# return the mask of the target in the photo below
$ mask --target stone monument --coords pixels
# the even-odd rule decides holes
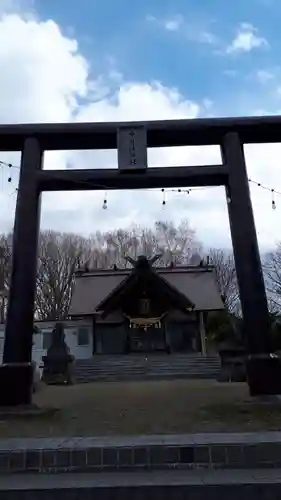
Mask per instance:
[[[73,370],[74,356],[70,354],[70,350],[65,341],[64,326],[62,323],[56,323],[55,327],[52,333],[52,337],[51,344],[46,355],[42,357],[44,365],[43,370],[43,381],[49,385],[71,385],[73,382]]]

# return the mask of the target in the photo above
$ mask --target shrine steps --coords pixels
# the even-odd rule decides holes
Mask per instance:
[[[75,363],[75,378],[77,383],[84,383],[98,381],[126,381],[149,380],[197,379],[217,379],[220,368],[220,361],[218,356],[214,355],[205,357],[200,354],[138,354],[129,354],[127,355],[96,355],[89,359],[78,359]]]
[[[281,500],[281,476],[279,470],[271,470],[207,471],[197,470],[199,471],[164,471],[129,473],[120,472],[112,473],[49,475],[12,476],[1,479],[0,492],[0,498],[7,500],[45,500],[93,500],[123,500],[127,499],[145,500],[155,498],[163,500],[228,500],[240,498],[250,500]]]

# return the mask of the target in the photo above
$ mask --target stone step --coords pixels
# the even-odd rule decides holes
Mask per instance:
[[[173,369],[168,367],[160,370],[156,369],[151,369],[133,368],[124,370],[120,369],[120,370],[112,368],[106,369],[93,368],[83,369],[76,370],[76,373],[83,374],[92,374],[90,373],[96,374],[100,373],[109,374],[116,374],[121,373],[119,374],[129,375],[133,373],[145,374],[172,373],[170,374],[177,373],[187,373],[185,374],[197,372],[204,373],[217,371],[218,367],[205,367],[201,370],[200,367],[195,367],[187,368],[187,367],[180,369],[181,368]]]
[[[154,372],[152,371],[159,372],[168,370],[171,371],[183,371],[198,370],[203,371],[201,370],[216,369],[220,366],[212,365],[206,366],[200,367],[202,366],[191,365],[193,366],[173,367],[168,366],[162,367],[145,367],[139,366],[133,367],[111,367],[113,366],[105,367],[100,367],[96,366],[88,367],[76,367],[76,371],[103,371],[126,372],[130,372],[138,370],[144,372]]]
[[[76,368],[81,370],[86,369],[121,369],[125,370],[140,369],[146,369],[153,370],[151,369],[159,370],[168,368],[171,369],[175,369],[180,368],[180,369],[200,367],[202,369],[211,367],[218,367],[221,365],[216,363],[200,364],[193,364],[189,364],[175,365],[164,364],[166,365],[137,365],[139,364],[133,365],[100,365],[96,364],[90,365],[76,365]]]
[[[186,375],[200,373],[205,374],[212,373],[216,373],[219,371],[216,369],[206,369],[202,370],[194,368],[190,370],[185,369],[183,370],[168,370],[170,369],[163,370],[147,370],[149,371],[141,370],[121,371],[109,370],[90,370],[84,371],[82,370],[76,371],[76,376],[102,375],[120,375],[124,376],[139,375],[159,375],[163,374],[174,375],[182,374],[188,376]]]
[[[281,465],[281,432],[259,432],[255,433],[204,433],[176,435],[103,436],[89,437],[56,437],[0,439],[0,486],[2,482],[2,477],[8,474],[28,474],[35,473],[40,474],[77,473],[88,472],[93,473],[113,471],[124,471],[130,473],[142,470],[148,470],[152,472],[156,470],[196,470],[201,469],[214,470],[223,469],[225,473],[230,469],[279,469]]]
[[[172,373],[183,372],[181,373],[203,372],[201,373],[212,371],[217,371],[219,367],[205,367],[201,369],[201,367],[196,367],[172,368],[166,367],[160,370],[156,369],[145,369],[139,368],[123,369],[107,368],[109,369],[104,368],[100,369],[101,368],[92,367],[94,368],[82,369],[77,369],[75,373],[121,373],[130,375],[132,373],[166,373],[164,372]]]
[[[160,369],[169,368],[173,369],[180,368],[186,368],[199,367],[201,368],[216,367],[221,365],[218,363],[197,363],[175,364],[170,364],[168,363],[164,365],[142,364],[128,365],[124,364],[116,365],[109,364],[107,365],[95,364],[87,365],[76,365],[77,368],[82,369],[94,368],[99,369],[103,369],[103,368],[107,369],[111,368],[118,369],[131,369],[135,368],[152,369]]]
[[[102,373],[100,372],[109,373],[137,373],[135,372],[144,373],[159,373],[168,371],[169,373],[184,372],[200,371],[200,372],[217,370],[220,367],[193,367],[173,367],[175,368],[168,367],[164,367],[161,369],[153,368],[151,369],[139,367],[133,367],[125,369],[120,368],[120,369],[112,367],[108,368],[92,367],[90,368],[76,369],[76,372],[83,373]]]
[[[130,367],[128,368],[137,367],[149,367],[162,368],[167,366],[172,367],[200,366],[202,367],[209,366],[220,366],[220,362],[217,360],[206,360],[190,361],[186,360],[180,363],[179,362],[169,361],[158,363],[142,361],[144,362],[126,362],[124,361],[119,363],[109,362],[98,362],[94,361],[81,363],[76,361],[75,366],[80,368],[89,367],[114,367],[119,368],[124,367],[122,368]]]
[[[214,379],[218,376],[219,372],[211,373],[193,372],[195,373],[180,373],[172,374],[168,373],[152,374],[131,374],[130,376],[122,374],[97,374],[79,375],[75,375],[75,379],[78,384],[80,380],[88,381],[100,380],[117,381],[121,381],[142,380],[161,380],[196,379]]]
[[[183,370],[184,369],[189,369],[198,368],[202,369],[215,368],[220,367],[220,364],[195,364],[175,365],[171,365],[167,364],[162,366],[148,365],[130,365],[132,366],[124,365],[117,366],[111,365],[106,366],[104,365],[96,365],[92,364],[94,365],[75,366],[76,369],[82,370],[93,369],[100,370],[104,369],[107,370],[112,369],[121,371],[122,370],[131,370],[135,369],[150,370],[158,370],[156,371],[167,369],[175,370],[179,369]]]
[[[206,369],[202,370],[194,368],[190,370],[185,369],[183,370],[177,369],[179,370],[146,370],[148,371],[142,370],[133,370],[128,371],[118,370],[91,370],[85,371],[81,370],[75,372],[77,376],[100,375],[120,375],[124,376],[139,375],[159,375],[163,374],[174,375],[182,374],[187,376],[193,374],[200,373],[205,374],[212,373],[216,373],[219,371],[216,369]]]
[[[129,374],[125,373],[116,373],[100,372],[94,373],[96,372],[84,373],[77,373],[75,376],[76,379],[94,377],[92,378],[101,377],[103,378],[108,377],[112,377],[114,378],[121,377],[125,379],[128,379],[132,377],[164,377],[164,376],[177,378],[180,377],[188,378],[189,377],[204,376],[208,376],[215,375],[219,373],[218,371],[208,371],[204,372],[200,371],[184,372],[159,372],[151,373],[133,372]]]
[[[113,376],[111,377],[107,376],[87,377],[83,378],[83,377],[75,379],[77,384],[95,383],[104,382],[108,383],[115,382],[139,382],[143,381],[147,382],[160,381],[185,380],[216,380],[218,375],[211,375],[195,374],[193,375],[189,375],[169,376],[161,375],[153,377],[153,376],[126,377],[118,376]]]
[[[104,359],[103,356],[95,356],[89,359],[77,359],[77,362],[82,363],[88,362],[103,363],[105,362],[112,363],[138,363],[148,362],[153,363],[170,363],[174,361],[176,363],[196,362],[200,361],[204,362],[213,361],[219,361],[219,358],[205,358],[201,357],[196,358],[187,356],[184,358],[179,359],[174,357],[173,355],[152,359],[154,358],[150,358],[142,357],[144,358],[134,357],[130,355],[126,356],[119,359],[112,355],[112,357],[108,359]]]
[[[81,370],[76,370],[75,372],[77,376],[97,375],[99,374],[106,375],[119,375],[130,376],[134,374],[145,375],[169,374],[171,375],[175,374],[176,375],[181,373],[186,375],[196,373],[208,374],[209,373],[216,373],[220,371],[217,367],[213,368],[208,368],[200,369],[200,367],[195,367],[191,369],[184,368],[186,369],[178,369],[170,370],[172,369],[154,370],[140,370],[142,369],[123,370],[105,369],[101,370],[97,369]]]
[[[220,370],[220,362],[218,356],[210,356],[205,358],[201,355],[194,354],[176,355],[149,355],[104,355],[98,356],[88,359],[81,359],[76,361],[75,368],[75,378],[78,383],[82,383],[96,381],[108,381],[145,380],[161,380],[197,378],[200,379],[217,378]]]
[[[196,365],[174,366],[167,365],[162,367],[148,366],[122,366],[118,367],[114,366],[97,366],[93,365],[93,366],[74,367],[78,370],[81,371],[94,370],[99,371],[103,370],[110,371],[108,370],[121,371],[131,371],[135,370],[150,371],[162,371],[168,370],[172,371],[181,370],[188,370],[199,369],[201,370],[216,369],[220,367],[220,365],[202,365],[204,366]]]
[[[191,359],[185,358],[187,359],[179,360],[173,359],[173,355],[162,360],[154,360],[143,358],[145,359],[135,359],[135,361],[129,357],[124,359],[118,360],[102,360],[97,357],[94,357],[90,359],[85,360],[79,359],[76,360],[76,364],[82,365],[85,364],[113,364],[118,366],[122,364],[130,365],[139,364],[151,364],[155,365],[170,364],[181,364],[192,363],[190,364],[198,363],[205,364],[214,362],[215,363],[219,362],[219,359]]]
[[[125,362],[126,363],[148,362],[158,363],[173,362],[177,363],[180,362],[196,362],[200,361],[204,362],[213,361],[219,361],[219,357],[213,357],[191,356],[185,356],[179,357],[172,355],[163,355],[158,357],[140,356],[134,356],[129,354],[121,356],[117,355],[106,356],[102,355],[97,355],[91,358],[85,359],[77,359],[76,362],[81,364],[89,362],[102,363],[106,362],[115,363]]]
[[[132,367],[98,367],[94,366],[92,367],[77,367],[75,371],[84,372],[101,372],[103,371],[108,373],[109,372],[129,373],[138,371],[144,373],[153,372],[157,373],[166,371],[173,372],[182,371],[180,372],[187,371],[185,372],[197,370],[198,371],[202,371],[215,370],[219,368],[219,366],[203,366],[205,367],[197,366],[171,367],[168,366],[159,368],[157,367],[138,367],[140,366]]]
[[[20,476],[20,475],[2,477],[0,485],[0,499],[7,500],[47,500],[99,500],[145,500],[156,498],[163,500],[230,500],[238,498],[242,500],[281,500],[281,470],[248,470],[208,471],[204,470],[190,471],[162,471],[129,473],[119,472],[107,473],[66,475],[62,474],[49,476],[39,475]]]

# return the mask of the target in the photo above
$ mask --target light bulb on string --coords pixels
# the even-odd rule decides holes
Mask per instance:
[[[104,195],[104,199],[102,207],[105,211],[108,207],[107,202],[107,194],[105,191]]]
[[[8,181],[9,183],[13,181],[12,180],[11,173],[8,178]],[[12,164],[8,164],[9,169],[13,168],[12,167]]]
[[[166,196],[165,189],[163,188],[161,189],[163,197],[162,200],[162,207],[164,208],[166,204]]]
[[[272,209],[275,210],[276,208],[276,204],[274,196],[274,189],[271,190],[272,196]]]
[[[171,189],[170,191],[178,193],[181,193],[190,194],[191,189],[186,189],[179,188],[175,189]]]
[[[248,181],[252,184],[269,192],[271,192],[272,199],[271,200],[271,204],[272,210],[276,210],[277,208],[276,204],[275,197],[281,195],[281,191],[274,189],[253,180],[249,178]],[[167,205],[167,192],[169,191],[177,193],[182,193],[189,194],[194,191],[198,189],[206,189],[204,186],[199,188],[193,188],[185,189],[181,188],[173,189],[168,189],[162,188],[161,191],[163,196],[162,201],[162,209]],[[13,180],[11,168],[15,168],[20,169],[20,166],[14,165],[0,160],[0,167],[9,167],[9,176],[7,180],[11,184]],[[231,193],[229,191],[229,186],[227,186],[226,191],[226,200],[228,204],[232,203]],[[107,194],[105,191],[102,207],[105,211],[108,207]],[[18,189],[16,188],[12,194],[16,193]],[[84,185],[86,183],[83,181],[80,182]]]

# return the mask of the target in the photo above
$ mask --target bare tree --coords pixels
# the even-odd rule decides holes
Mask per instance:
[[[226,307],[230,312],[237,313],[240,309],[239,295],[237,283],[235,266],[233,254],[232,253],[222,249],[216,249],[214,248],[209,251],[210,262],[215,268],[216,278],[220,293],[224,301]]]
[[[11,234],[5,235],[4,234],[0,236],[0,322],[3,323],[5,322],[6,311],[7,305],[8,291],[11,273]]]
[[[194,250],[201,248],[195,237],[195,231],[190,228],[189,224],[186,220],[181,222],[178,226],[171,222],[157,221],[154,228],[144,228],[140,226],[132,226],[127,229],[120,229],[103,233],[97,232],[87,239],[77,235],[52,231],[44,231],[40,233],[39,241],[37,282],[35,306],[35,315],[39,320],[56,319],[62,319],[67,315],[73,289],[75,270],[83,264],[85,269],[105,268],[111,268],[115,265],[120,268],[131,266],[124,256],[129,256],[135,259],[141,254],[151,257],[158,253],[162,254],[160,264],[166,266],[173,262],[175,264],[185,264],[189,262],[190,257]],[[11,235],[0,237],[0,248],[3,248],[0,267],[4,275],[5,289],[8,289],[11,270]],[[4,318],[5,304],[0,311],[0,320]]]
[[[67,315],[73,289],[74,275],[75,271],[79,266],[81,259],[85,260],[85,255],[89,250],[87,240],[74,234],[60,233],[52,231],[45,231],[40,234],[39,243],[38,271],[37,276],[37,289],[35,306],[37,318],[43,320],[52,319],[62,319]]]
[[[105,233],[104,237],[106,242],[106,250],[105,250],[107,257],[109,263],[110,261],[110,266],[115,265],[120,268],[124,268],[129,266],[129,263],[123,258],[128,255],[134,258],[140,251],[141,254],[140,237],[141,229],[135,225],[130,228],[126,229],[118,229],[118,230]]]
[[[92,269],[107,269],[111,268],[115,265],[120,268],[128,267],[127,266],[124,256],[131,252],[133,244],[135,230],[134,226],[128,230],[124,229],[120,229],[103,233],[99,231],[93,234],[88,240],[88,244],[90,256],[88,260],[88,266]]]
[[[160,265],[167,266],[172,263],[184,265],[188,263],[193,252],[201,250],[201,246],[197,240],[195,232],[190,226],[188,221],[184,220],[177,226],[172,222],[156,221],[154,228],[144,228],[140,226],[132,226],[127,229],[120,229],[102,234],[98,233],[92,236],[92,267],[98,267],[111,268],[114,264],[121,268],[127,267],[131,265],[123,258],[127,255],[135,259],[141,254],[151,257],[157,253],[161,253]]]
[[[281,308],[281,242],[277,244],[277,245],[275,250],[267,254],[264,259],[263,265],[265,280],[267,291],[269,308],[271,312],[280,312]]]
[[[201,244],[197,241],[195,230],[191,228],[191,227],[187,219],[181,221],[177,227],[173,222],[168,222],[158,221],[155,225],[155,239],[157,243],[157,252],[162,252],[162,263],[165,267],[172,263],[179,265],[184,265],[188,264],[193,253],[201,251]]]

